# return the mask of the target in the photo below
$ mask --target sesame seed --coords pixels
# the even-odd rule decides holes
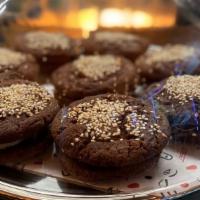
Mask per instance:
[[[40,31],[35,31],[33,32],[29,32],[25,34],[25,38],[27,46],[33,49],[37,49],[36,50],[39,48],[42,49],[43,52],[47,51],[50,48],[56,49],[59,48],[64,50],[65,49],[69,49],[70,47],[69,39],[62,33],[52,33]]]
[[[166,138],[167,138],[167,135],[163,133],[162,132],[162,136]]]
[[[80,124],[85,126],[86,128],[84,133],[81,133],[79,138],[75,138],[75,142],[79,142],[81,139],[86,138],[92,142],[99,141],[106,141],[104,142],[112,141],[123,140],[124,128],[129,137],[135,139],[140,138],[141,140],[144,136],[144,133],[151,135],[154,135],[160,131],[160,127],[157,123],[151,124],[151,116],[150,111],[142,111],[137,105],[138,111],[134,105],[130,106],[128,102],[124,100],[101,99],[97,99],[90,101],[81,103],[71,108],[68,113],[68,117],[76,120]],[[121,120],[121,116],[124,116],[124,120]],[[151,125],[149,127],[149,122]]]
[[[12,69],[16,67],[24,62],[26,58],[25,54],[4,48],[0,48],[0,71],[2,71],[3,69],[3,71]]]
[[[75,142],[79,142],[80,139],[79,138],[75,138]]]
[[[188,102],[191,101],[196,98],[200,100],[200,77],[198,76],[186,75],[182,75],[184,76],[172,76],[168,78],[164,86],[163,85],[164,90],[167,94],[168,95],[172,97],[170,98],[176,99],[179,104],[183,105]]]
[[[116,32],[112,33],[114,32],[104,31],[100,31],[102,32],[97,32],[95,35],[95,39],[97,39],[99,41],[106,41],[108,42],[117,44],[123,42],[133,42],[139,38],[136,35],[128,33],[118,32]]]
[[[78,59],[73,62],[73,66],[80,72],[84,74],[85,76],[95,80],[98,80],[104,77],[114,73],[120,70],[121,62],[122,61],[111,55],[94,55],[90,56],[82,56]]]
[[[38,113],[44,109],[45,108],[46,108],[49,103],[51,98],[52,98],[50,94],[43,88],[36,83],[33,83],[29,84],[14,84],[10,86],[0,88],[0,100],[1,98],[0,105],[0,116],[4,118],[7,116],[14,116],[18,118],[20,118],[20,116],[24,114],[28,117]]]
[[[192,136],[195,137],[198,135],[196,133],[192,133]]]
[[[80,137],[84,137],[84,136],[83,132],[80,136]]]
[[[185,45],[182,45],[178,44],[179,45],[167,45],[160,50],[156,51],[151,51],[146,53],[147,56],[146,57],[145,63],[148,65],[151,65],[156,62],[171,61],[183,60],[193,56],[194,55],[196,50],[194,49],[196,48]]]

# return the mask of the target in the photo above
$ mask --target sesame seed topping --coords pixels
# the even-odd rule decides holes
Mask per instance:
[[[47,50],[48,48],[55,49],[59,48],[64,50],[70,48],[69,39],[62,33],[51,33],[40,31],[34,31],[36,32],[32,32],[26,33],[25,38],[27,42],[27,46],[33,49],[34,49],[38,50],[36,49],[40,48],[43,50]]]
[[[71,108],[68,114],[68,118],[86,127],[85,132],[81,133],[80,136],[75,138],[73,143],[76,143],[80,141],[85,138],[89,139],[91,142],[102,141],[114,141],[118,140],[123,141],[124,134],[133,139],[143,139],[145,134],[144,135],[144,130],[147,135],[154,135],[160,132],[160,126],[156,123],[152,124],[150,119],[151,113],[146,111],[146,109],[144,113],[142,110],[139,111],[128,103],[126,100],[115,100],[101,99],[97,98],[95,101],[91,100],[88,102],[83,102]],[[149,129],[151,131],[149,134]]]
[[[79,140],[79,138],[75,138],[75,142],[78,142]]]
[[[123,42],[121,41],[127,42],[131,42],[137,40],[139,37],[129,33],[119,32],[115,32],[101,31],[103,32],[99,32],[95,33],[95,38],[99,41],[106,41],[114,43]]]
[[[193,57],[196,51],[197,50],[193,47],[189,47],[191,46],[176,44],[178,45],[168,45],[164,47],[159,50],[155,51],[151,51],[147,52],[147,56],[145,62],[147,64],[153,64],[154,62],[173,61],[182,60],[186,59],[190,57]]]
[[[112,74],[120,70],[121,62],[121,60],[120,59],[116,59],[116,57],[109,55],[102,55],[104,56],[97,55],[93,55],[91,56],[82,56],[77,60],[73,63],[76,69],[80,72],[84,74],[85,76],[90,78],[96,80],[100,79],[104,77]]]
[[[189,101],[193,100],[193,98],[196,99],[200,100],[200,76],[184,75],[182,76],[176,76],[178,77],[173,76],[169,77],[163,87],[164,90],[166,90],[167,94],[168,97],[178,100],[179,103],[183,105]]]
[[[18,118],[23,115],[30,116],[31,116],[38,113],[48,106],[49,103],[51,98],[52,98],[50,94],[43,88],[39,86],[40,85],[36,83],[32,83],[30,84],[14,84],[10,86],[0,88],[0,100],[1,98],[0,105],[0,118],[5,118],[8,116],[14,116]]]
[[[0,70],[7,70],[12,69],[18,65],[19,65],[26,59],[25,55],[19,52],[18,52],[4,48],[0,48]]]

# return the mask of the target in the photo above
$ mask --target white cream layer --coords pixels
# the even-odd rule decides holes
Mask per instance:
[[[24,140],[17,140],[17,141],[9,143],[0,144],[0,150],[4,149],[15,146],[16,145],[23,141]]]

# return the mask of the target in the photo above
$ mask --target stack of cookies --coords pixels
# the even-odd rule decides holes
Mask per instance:
[[[19,76],[13,72],[9,72],[5,73],[1,73],[0,76],[0,142],[0,164],[11,162],[16,162],[33,157],[42,152],[45,151],[51,142],[51,138],[49,132],[49,126],[59,109],[59,106],[56,100],[41,86],[37,83],[23,79]]]

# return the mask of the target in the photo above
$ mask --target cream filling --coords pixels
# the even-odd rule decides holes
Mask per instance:
[[[17,141],[9,143],[0,144],[0,150],[6,149],[7,148],[12,147],[22,142],[24,140],[17,140]]]

